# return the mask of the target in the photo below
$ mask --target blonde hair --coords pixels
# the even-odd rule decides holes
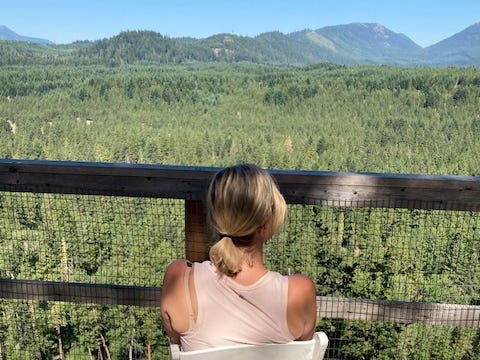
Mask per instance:
[[[252,244],[253,236],[256,230],[270,220],[275,233],[283,223],[286,211],[286,203],[274,180],[267,171],[254,164],[241,164],[228,167],[217,173],[212,180],[208,189],[207,204],[207,220],[214,234],[214,244],[209,251],[210,259],[221,273],[231,277],[241,271],[242,260],[242,253],[238,250],[237,246],[247,247]]]

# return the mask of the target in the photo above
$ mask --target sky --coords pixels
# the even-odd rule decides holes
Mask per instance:
[[[228,33],[252,37],[268,31],[279,31],[285,34],[306,29],[314,30],[327,26],[347,24],[354,22],[379,23],[395,33],[402,33],[422,47],[432,45],[451,36],[480,21],[480,0],[0,0],[0,25],[4,25],[20,35],[47,39],[57,44],[66,44],[81,40],[97,40],[112,37],[123,31],[138,30],[151,30],[172,38],[181,37],[203,38],[220,33]]]

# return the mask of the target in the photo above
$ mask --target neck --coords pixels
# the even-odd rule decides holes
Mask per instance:
[[[243,257],[242,270],[233,277],[234,280],[241,284],[246,285],[251,285],[264,275],[268,271],[265,267],[263,263],[263,252],[251,249],[243,249]]]
[[[243,257],[242,270],[249,269],[247,268],[254,269],[252,268],[261,269],[265,269],[263,262],[263,244],[252,247],[241,249],[243,253]]]

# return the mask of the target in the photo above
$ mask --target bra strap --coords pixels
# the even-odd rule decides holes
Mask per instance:
[[[191,262],[187,262],[187,266],[185,270],[184,277],[185,298],[186,300],[187,309],[189,320],[189,324],[188,331],[189,331],[193,328],[194,322],[194,317],[193,310],[190,293],[189,288],[189,276],[193,265]]]

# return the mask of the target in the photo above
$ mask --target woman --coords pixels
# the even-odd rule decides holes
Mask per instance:
[[[282,343],[294,340],[307,340],[312,338],[315,329],[316,315],[315,287],[310,279],[301,275],[286,276],[267,270],[263,263],[263,244],[274,235],[285,220],[286,204],[273,179],[266,171],[255,165],[242,164],[226,168],[216,174],[210,183],[207,199],[207,219],[214,236],[214,244],[210,250],[210,261],[193,264],[185,260],[177,260],[168,267],[164,279],[162,290],[161,308],[164,327],[172,343],[180,343],[184,352],[224,345]]]

